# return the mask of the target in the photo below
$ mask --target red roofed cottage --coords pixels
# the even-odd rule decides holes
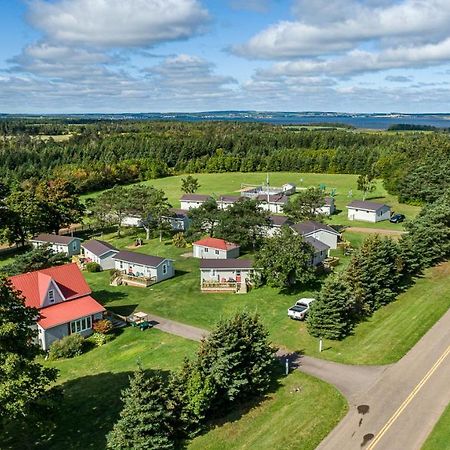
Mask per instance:
[[[15,289],[20,292],[25,299],[26,306],[36,308],[40,311],[36,323],[38,331],[38,338],[40,346],[46,351],[55,340],[73,333],[79,333],[85,337],[91,334],[94,320],[102,318],[105,308],[90,296],[91,291],[76,263],[63,265],[10,277],[10,281]]]
[[[240,246],[234,243],[228,242],[222,239],[208,237],[193,243],[193,256],[197,258],[214,259],[225,259],[238,258],[240,250]]]

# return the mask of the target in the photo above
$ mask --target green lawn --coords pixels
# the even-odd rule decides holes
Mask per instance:
[[[427,439],[421,450],[450,450],[450,406],[449,404],[438,422]]]
[[[346,205],[352,200],[362,199],[362,193],[356,190],[357,175],[345,174],[322,174],[287,172],[275,172],[270,174],[270,183],[274,186],[280,186],[285,183],[292,182],[296,184],[298,188],[314,186],[325,184],[327,192],[336,189],[336,205],[338,213],[330,218],[330,223],[337,225],[348,225],[394,229],[403,229],[403,224],[392,224],[386,221],[375,224],[364,222],[348,221]],[[212,195],[231,194],[237,195],[242,183],[251,184],[263,184],[266,179],[266,173],[244,173],[234,172],[230,173],[195,174],[193,175],[199,179],[200,185],[199,194],[208,194]],[[413,218],[418,212],[420,208],[411,205],[399,204],[397,198],[387,193],[383,186],[382,181],[378,179],[375,191],[370,194],[368,198],[374,201],[391,205],[394,211],[405,214],[409,218]],[[181,180],[185,175],[152,180],[143,182],[163,190],[171,203],[175,208],[180,206],[179,200],[182,194],[181,187]],[[85,194],[82,198],[95,197],[100,193]],[[353,195],[349,197],[350,189]]]
[[[147,289],[125,286],[109,287],[109,273],[85,273],[86,278],[94,292],[94,297],[104,302],[107,308],[124,316],[135,310],[141,310],[207,329],[211,328],[218,319],[242,310],[257,311],[268,328],[272,339],[279,347],[341,362],[356,364],[381,364],[396,361],[412,347],[417,341],[445,312],[450,306],[450,284],[448,280],[450,273],[450,263],[431,269],[395,302],[377,311],[371,318],[357,326],[354,334],[341,342],[325,341],[325,350],[319,355],[317,341],[308,334],[304,323],[288,319],[287,310],[298,298],[316,296],[319,285],[308,290],[292,293],[284,293],[275,288],[263,287],[242,295],[232,294],[205,294],[200,292],[199,279],[199,260],[183,256],[189,249],[175,249],[169,241],[160,243],[156,239],[139,248],[141,252],[174,258],[177,271],[176,277],[154,285]],[[134,240],[131,235],[111,241],[122,248]],[[348,238],[356,247],[362,239],[357,233],[348,233]],[[342,260],[342,267],[349,262],[345,256]]]
[[[346,402],[340,393],[329,385],[299,372],[295,372],[281,380],[281,387],[267,399],[259,405],[247,411],[239,411],[226,417],[226,423],[218,424],[207,433],[193,440],[188,447],[189,450],[213,450],[256,449],[260,450],[289,449],[307,450],[316,448],[319,443],[334,427],[344,415],[347,409]]]

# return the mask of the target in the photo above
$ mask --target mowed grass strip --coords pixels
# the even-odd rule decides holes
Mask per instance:
[[[329,385],[299,372],[294,372],[280,380],[281,386],[274,394],[270,394],[266,400],[247,411],[238,411],[226,417],[226,422],[215,426],[208,433],[193,440],[188,447],[189,450],[213,450],[256,449],[261,450],[286,449],[313,450],[325,436],[329,433],[345,414],[347,410],[347,405],[345,400],[339,392]]]
[[[335,189],[336,194],[335,198],[337,213],[328,219],[330,223],[336,225],[351,225],[372,228],[382,228],[400,230],[404,229],[402,224],[392,224],[388,221],[373,223],[354,221],[348,220],[346,205],[353,200],[362,200],[363,194],[356,189],[358,175],[348,174],[324,174],[289,172],[273,172],[269,174],[270,185],[279,187],[285,183],[293,182],[299,188],[324,185],[328,193]],[[254,172],[248,173],[233,172],[225,173],[192,174],[199,180],[200,186],[197,194],[207,194],[216,196],[223,195],[238,195],[242,184],[252,184],[261,185],[266,182],[266,173]],[[415,217],[421,208],[416,206],[400,204],[395,196],[389,194],[384,187],[382,180],[377,180],[375,190],[369,194],[367,200],[389,204],[393,211],[405,214],[408,220]],[[181,187],[181,181],[186,175],[175,176],[151,180],[142,183],[151,185],[164,191],[173,207],[180,207],[179,201],[182,194]],[[99,196],[99,192],[82,195],[82,199]]]
[[[450,450],[450,405],[448,405],[446,409],[424,444],[421,450]]]

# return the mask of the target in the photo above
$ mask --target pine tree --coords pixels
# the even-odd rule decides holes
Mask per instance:
[[[307,329],[312,336],[338,340],[343,338],[348,335],[352,327],[352,322],[349,313],[349,304],[348,306],[349,294],[348,289],[344,282],[336,277],[329,277],[325,282],[320,292],[316,301],[311,303],[310,310],[307,319]]]
[[[123,408],[121,412],[120,417],[107,437],[107,448],[113,450],[162,450],[174,448],[174,441],[166,389],[160,376],[154,373],[146,374],[140,366],[130,378],[130,386],[122,391]]]

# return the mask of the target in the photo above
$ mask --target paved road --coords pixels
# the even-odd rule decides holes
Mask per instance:
[[[150,314],[148,314],[150,321],[154,327],[162,331],[196,341],[200,341],[202,338],[208,334],[208,331],[195,327],[171,320]]]
[[[277,355],[281,358],[289,357],[293,367],[336,386],[346,397],[349,403],[349,411],[347,415],[319,446],[317,450],[419,450],[428,435],[450,401],[450,311],[448,311],[422,339],[396,364],[381,366],[358,366],[341,364],[330,361],[294,354],[287,355],[281,352]],[[209,333],[205,330],[156,316],[150,315],[151,322],[160,330],[197,341]]]
[[[450,401],[450,310],[398,363],[378,369],[380,373],[369,372],[367,384],[362,389],[356,389],[347,397],[350,405],[349,413],[319,446],[319,450],[362,450],[419,450],[426,438]],[[301,369],[310,374],[309,362]],[[345,389],[340,388],[343,393],[348,395]],[[333,382],[329,375],[328,381]],[[340,367],[334,367],[335,372]]]
[[[353,226],[345,228],[345,231],[364,233],[371,234],[391,235],[392,236],[400,236],[408,232],[405,232],[407,231],[388,229],[377,228],[361,227],[354,227]]]

